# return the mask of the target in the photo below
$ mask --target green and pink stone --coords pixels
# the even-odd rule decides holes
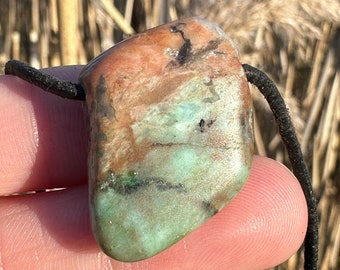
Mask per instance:
[[[252,164],[253,142],[251,98],[246,77],[233,42],[217,25],[198,18],[192,18],[162,25],[135,36],[118,44],[89,63],[82,72],[80,81],[86,92],[86,99],[90,120],[91,147],[89,157],[89,184],[91,221],[94,235],[101,248],[108,256],[121,261],[136,261],[148,258],[166,249],[194,230],[217,213],[236,196],[246,182]]]

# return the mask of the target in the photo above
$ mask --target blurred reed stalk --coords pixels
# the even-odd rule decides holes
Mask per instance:
[[[84,64],[104,50],[133,33],[179,18],[191,16],[201,16],[217,23],[230,35],[239,48],[242,62],[256,66],[269,73],[281,90],[288,106],[301,143],[303,151],[312,175],[314,188],[319,200],[320,226],[320,270],[340,270],[340,117],[340,2],[336,0],[321,1],[311,0],[268,1],[234,0],[223,1],[201,0],[141,0],[113,1],[107,0],[37,1],[3,0],[0,12],[0,63],[2,67],[8,59],[19,59],[39,68],[64,64]],[[288,159],[267,106],[254,90],[256,150],[259,154],[269,156],[289,166]],[[300,251],[287,261],[274,269],[302,269],[303,262]]]

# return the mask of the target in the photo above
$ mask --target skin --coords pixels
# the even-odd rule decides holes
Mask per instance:
[[[22,269],[214,269],[265,269],[283,262],[296,252],[303,242],[307,225],[307,209],[302,191],[297,181],[290,171],[276,161],[263,157],[255,156],[251,173],[246,185],[234,200],[213,218],[178,243],[155,257],[137,263],[122,263],[111,259],[101,252],[92,235],[88,215],[86,159],[88,142],[86,120],[83,102],[68,100],[46,93],[29,84],[11,76],[0,76],[0,243],[0,268],[5,270]],[[76,82],[81,66],[48,69],[47,72],[65,80]],[[64,186],[67,189],[51,192],[44,192],[31,195],[5,196],[9,194]]]

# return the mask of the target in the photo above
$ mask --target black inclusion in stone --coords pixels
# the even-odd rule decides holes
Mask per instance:
[[[200,130],[203,134],[205,125],[205,120],[203,119],[201,119],[199,123]]]
[[[176,184],[175,184],[161,180],[156,179],[152,181],[149,182],[151,183],[155,183],[158,190],[161,191],[165,191],[173,189],[181,193],[185,193],[186,191],[183,184],[180,183]]]
[[[191,54],[192,46],[190,39],[184,37],[184,31],[179,28],[183,27],[183,23],[180,24],[171,27],[170,30],[173,33],[180,33],[184,41],[184,43],[179,50],[176,59],[180,66],[181,65],[182,65],[188,61],[191,57],[192,53]]]
[[[101,75],[98,80],[95,93],[96,95],[95,100],[97,100],[98,101],[93,103],[96,107],[96,111],[102,116],[108,118],[106,119],[112,120],[116,118],[115,115],[115,111],[114,107],[110,104],[110,101],[106,94],[108,93],[108,88],[106,82],[106,81],[103,75]]]
[[[185,188],[183,184],[179,183],[174,184],[158,178],[142,178],[137,176],[139,175],[132,171],[125,175],[117,175],[112,171],[110,170],[107,175],[106,181],[99,184],[99,190],[104,191],[111,188],[116,192],[123,195],[127,195],[136,192],[140,189],[149,186],[153,185],[161,192],[169,190],[174,190],[180,193],[184,193],[186,192]]]
[[[210,216],[212,216],[218,213],[218,210],[212,206],[210,202],[204,201],[203,200],[202,205],[205,211],[209,213]]]
[[[185,43],[183,45],[180,49],[178,53],[177,58],[176,58],[179,64],[182,65],[190,59],[191,53],[191,43],[189,39],[185,39]]]
[[[216,120],[217,119],[211,120],[207,120],[207,121],[203,119],[202,118],[198,124],[200,129],[200,132],[204,133],[202,132],[204,132],[213,125]]]

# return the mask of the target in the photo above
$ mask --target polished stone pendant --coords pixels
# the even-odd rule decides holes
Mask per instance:
[[[318,224],[317,201],[313,194],[311,179],[293,126],[284,101],[272,80],[263,72],[247,64],[240,64],[236,50],[228,37],[215,25],[206,21],[194,18],[175,22],[155,28],[119,44],[88,64],[81,75],[80,84],[63,81],[16,60],[7,61],[4,73],[16,76],[46,91],[64,98],[87,101],[91,131],[89,176],[91,219],[94,235],[106,254],[121,261],[137,261],[153,256],[178,241],[216,213],[233,198],[242,187],[249,173],[253,148],[252,126],[249,91],[246,80],[256,86],[266,99],[271,109],[290,160],[293,172],[300,184],[305,196],[308,207],[308,224],[304,248],[305,269],[316,270],[318,266]]]
[[[251,98],[245,73],[239,60],[237,50],[228,36],[216,25],[201,19],[194,18],[174,22],[154,28],[122,42],[102,54],[87,65],[80,76],[80,83],[85,90],[90,123],[91,148],[89,155],[89,182],[91,223],[96,240],[107,255],[121,261],[136,261],[151,257],[172,245],[194,230],[222,209],[240,190],[245,183],[250,171],[253,153],[253,142]]]

